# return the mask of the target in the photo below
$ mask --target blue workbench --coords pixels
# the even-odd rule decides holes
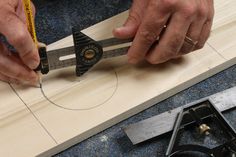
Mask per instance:
[[[131,142],[127,138],[122,130],[123,127],[128,125],[164,112],[188,103],[224,90],[234,86],[236,86],[236,65],[186,90],[177,94],[174,96],[118,124],[84,141],[57,155],[57,157],[118,157],[126,156],[131,157],[150,157],[154,156],[163,157],[167,148],[170,137],[170,133],[163,136],[144,143],[137,146],[132,146]],[[115,15],[129,8],[131,4],[131,0],[74,0],[34,0],[37,9],[36,18],[36,26],[39,40],[49,44],[54,42],[71,34],[71,27],[76,26],[83,29],[103,20]],[[236,128],[236,110],[234,110],[225,115],[232,125]]]

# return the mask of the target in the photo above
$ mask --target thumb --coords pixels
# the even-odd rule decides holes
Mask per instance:
[[[140,23],[138,18],[135,17],[137,16],[133,16],[130,12],[130,14],[128,18],[123,26],[115,29],[113,31],[113,35],[117,38],[123,39],[130,38],[134,37],[138,29]]]
[[[144,15],[144,11],[146,6],[147,6],[147,0],[134,0],[134,1],[131,8],[129,12],[129,15],[126,21],[122,27],[117,28],[113,30],[113,35],[117,38],[123,39],[130,38],[134,37],[138,29],[140,24],[141,24],[141,20]]]

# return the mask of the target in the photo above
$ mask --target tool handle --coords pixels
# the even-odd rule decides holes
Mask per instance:
[[[38,50],[40,58],[40,62],[39,66],[34,70],[37,71],[41,71],[42,74],[47,74],[49,71],[49,67],[48,60],[47,56],[46,47],[40,47]]]

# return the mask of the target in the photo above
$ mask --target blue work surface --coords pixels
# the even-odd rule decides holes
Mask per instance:
[[[199,99],[227,89],[236,85],[236,65],[186,90],[177,94],[174,96],[118,124],[62,152],[55,157],[126,157],[150,157],[154,156],[163,157],[166,151],[170,138],[170,134],[166,134],[165,136],[157,138],[136,146],[133,146],[124,133],[122,129],[125,126],[167,111],[177,107]],[[74,0],[35,0],[34,2],[37,10],[36,17],[36,27],[39,41],[49,44],[58,40],[71,34],[71,27],[76,26],[83,29],[117,14],[128,9],[131,5],[131,0]],[[232,125],[236,128],[236,111],[232,111],[225,115]]]

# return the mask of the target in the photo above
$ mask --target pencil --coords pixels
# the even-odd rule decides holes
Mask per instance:
[[[35,43],[35,44],[38,49],[38,43],[36,33],[34,20],[31,4],[31,0],[22,0],[23,2],[24,10],[26,18],[27,26],[29,32],[32,38],[34,43]],[[39,77],[39,86],[41,89],[42,85],[42,80],[40,72],[37,72]]]
[[[35,27],[34,19],[32,10],[31,5],[31,1],[29,0],[22,0],[23,2],[24,9],[26,18],[27,26],[29,32],[36,46],[38,47],[36,32]]]

